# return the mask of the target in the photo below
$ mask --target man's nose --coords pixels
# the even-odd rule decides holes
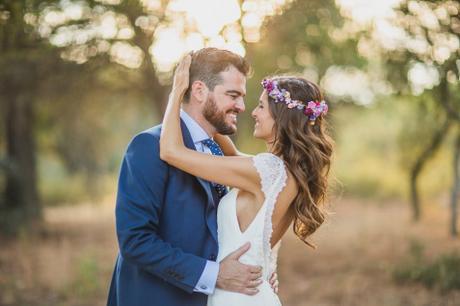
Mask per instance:
[[[235,105],[239,112],[244,112],[245,110],[245,106],[244,99],[242,98],[235,104],[237,105]]]

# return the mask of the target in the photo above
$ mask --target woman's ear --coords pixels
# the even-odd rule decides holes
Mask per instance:
[[[193,97],[196,101],[200,103],[205,102],[207,101],[209,90],[205,83],[197,80],[198,81],[194,81],[191,86],[191,97]]]

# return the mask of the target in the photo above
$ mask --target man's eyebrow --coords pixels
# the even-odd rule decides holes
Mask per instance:
[[[246,95],[241,92],[237,90],[228,90],[224,93],[229,94],[235,94],[240,96],[244,96]]]

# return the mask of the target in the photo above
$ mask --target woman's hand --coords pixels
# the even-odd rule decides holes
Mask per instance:
[[[180,108],[183,97],[189,85],[189,71],[191,63],[191,56],[189,53],[180,61],[174,75],[173,86],[169,98],[164,117],[160,141],[160,158],[164,161],[168,162],[175,157],[177,153],[186,150],[186,149],[183,143],[180,122]]]
[[[175,98],[173,99],[181,101],[185,93],[189,86],[189,73],[191,62],[191,56],[192,55],[188,54],[180,61],[176,69],[174,76],[172,90],[171,95]]]

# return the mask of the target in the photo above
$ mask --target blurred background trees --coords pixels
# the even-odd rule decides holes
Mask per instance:
[[[427,162],[441,146],[452,128],[458,140],[458,128],[460,93],[458,85],[460,66],[458,62],[460,34],[459,3],[454,1],[408,1],[402,3],[395,13],[393,20],[388,26],[394,27],[400,31],[398,38],[393,40],[390,45],[380,44],[380,55],[386,65],[385,69],[386,77],[392,84],[396,94],[403,97],[416,96],[417,107],[415,111],[419,118],[410,122],[404,122],[408,132],[403,135],[402,149],[410,153],[406,156],[410,169],[410,193],[414,219],[419,220],[421,212],[417,182],[421,172]],[[458,170],[458,146],[456,141],[452,145],[453,160],[452,171],[453,177],[452,184],[451,209],[451,235],[457,235],[456,222],[457,195],[459,191]],[[369,32],[375,37],[365,39],[368,44],[372,41],[379,42],[375,32]],[[424,77],[420,77],[418,71],[423,71]]]
[[[336,170],[347,192],[403,197],[402,189],[409,189],[414,219],[418,219],[421,213],[417,181],[425,165],[447,139],[454,156],[458,155],[454,141],[448,141],[449,130],[458,133],[458,85],[459,3],[454,1],[405,1],[381,19],[365,18],[345,1],[252,1],[228,2],[225,15],[213,17],[199,10],[194,10],[195,20],[188,15],[193,8],[187,1],[129,1],[109,0],[13,1],[3,0],[0,5],[1,15],[0,99],[3,118],[1,147],[2,223],[13,230],[19,222],[26,225],[28,220],[40,220],[41,208],[40,194],[44,195],[44,203],[74,202],[104,194],[107,183],[112,184],[124,146],[132,133],[159,122],[168,93],[172,69],[183,52],[209,45],[227,48],[246,55],[253,65],[255,73],[248,83],[248,107],[252,106],[260,91],[259,82],[266,75],[296,73],[321,84],[332,104],[331,120],[338,143],[338,152],[344,160],[353,157],[358,147],[375,153],[373,160],[361,159],[366,166],[355,172],[339,159]],[[374,113],[401,114],[391,132],[374,128],[374,134],[360,135],[355,129]],[[244,148],[256,150],[262,147],[250,146],[251,119],[246,116],[241,119],[241,131],[236,140]],[[451,232],[455,233],[456,199],[458,191],[457,167],[451,163],[452,175],[451,205],[452,211]],[[385,156],[382,148],[399,161],[390,174],[377,161]],[[337,126],[355,133],[355,137],[367,138],[350,145],[347,132],[338,131]],[[410,175],[406,184],[389,177],[402,175]],[[215,2],[206,3],[212,9]]]
[[[0,62],[1,71],[0,76],[3,131],[5,136],[3,143],[6,155],[2,159],[7,166],[3,168],[5,179],[4,196],[2,200],[2,223],[6,223],[14,218],[13,224],[23,219],[26,223],[31,219],[36,219],[40,217],[41,210],[37,187],[36,160],[36,144],[34,133],[36,123],[35,118],[35,99],[40,94],[39,89],[41,84],[37,81],[42,74],[46,74],[47,64],[59,61],[59,54],[47,46],[47,42],[43,41],[35,35],[34,30],[25,23],[24,16],[26,9],[26,1],[8,1],[2,5],[1,9],[0,50],[1,57]],[[30,4],[31,9],[37,8]]]
[[[0,243],[6,233],[16,235],[7,248],[0,249],[0,305],[36,305],[48,286],[62,287],[59,275],[75,275],[69,286],[78,288],[79,295],[74,302],[70,293],[49,293],[49,306],[65,300],[70,305],[94,305],[94,294],[101,302],[105,297],[104,287],[112,271],[112,262],[106,261],[116,250],[113,229],[113,203],[119,166],[125,147],[133,135],[160,122],[168,94],[173,68],[183,53],[207,46],[225,48],[246,56],[253,65],[254,75],[248,80],[246,112],[239,117],[239,130],[234,139],[241,150],[255,153],[265,150],[264,144],[252,139],[253,121],[250,114],[261,92],[260,82],[263,77],[280,74],[296,74],[320,83],[330,107],[328,118],[336,145],[332,172],[340,184],[331,183],[333,200],[339,211],[330,227],[326,227],[321,242],[325,253],[308,257],[288,239],[286,251],[297,259],[284,261],[288,290],[308,291],[312,304],[348,304],[378,305],[378,300],[363,299],[357,288],[373,293],[388,287],[379,304],[406,305],[435,304],[431,290],[427,299],[403,292],[400,300],[391,294],[405,289],[392,287],[385,278],[389,268],[395,266],[394,278],[399,282],[414,281],[449,290],[458,288],[459,255],[451,252],[428,263],[418,240],[426,239],[427,257],[458,246],[458,240],[448,240],[447,225],[452,236],[457,234],[460,154],[460,22],[458,1],[398,0],[378,1],[342,0],[48,0],[0,0]],[[288,305],[303,305],[302,299],[284,294]],[[408,260],[395,264],[406,251],[400,246],[410,241]],[[324,286],[332,275],[338,275],[336,282],[350,286]],[[28,242],[27,237],[35,232],[42,233],[36,241]],[[42,277],[50,283],[45,285],[32,289]],[[92,251],[77,258],[76,254],[87,247]],[[406,211],[418,224],[406,223]],[[50,261],[35,265],[35,257]],[[21,294],[25,284],[31,284],[27,294]],[[362,287],[366,279],[376,287]],[[36,223],[40,231],[28,230]],[[308,283],[301,280],[310,272]],[[16,275],[11,281],[3,275]],[[70,263],[55,262],[69,258]],[[324,261],[328,254],[335,260]],[[86,211],[89,202],[93,210]],[[58,269],[64,265],[66,273]]]
[[[129,136],[139,130],[140,122],[147,119],[152,126],[160,117],[165,105],[172,68],[184,49],[170,50],[156,46],[156,41],[167,40],[171,29],[181,38],[190,37],[187,47],[214,43],[202,34],[203,25],[197,25],[187,17],[186,7],[171,1],[4,1],[0,2],[1,22],[1,96],[5,138],[1,142],[4,149],[2,164],[3,186],[0,223],[4,229],[13,231],[31,222],[40,220],[41,212],[39,189],[44,193],[51,191],[45,202],[76,201],[105,193],[101,189],[103,174],[113,176],[118,168],[118,161]],[[242,35],[254,36],[254,25],[247,25],[247,33],[242,32],[240,9],[241,3],[230,6],[238,16],[229,16],[234,21],[225,25],[226,20],[218,20],[218,31],[231,43],[236,35],[236,48],[244,51]],[[159,63],[156,58],[173,54],[173,58]],[[133,123],[135,128],[126,130]],[[277,6],[269,7],[274,11]]]

